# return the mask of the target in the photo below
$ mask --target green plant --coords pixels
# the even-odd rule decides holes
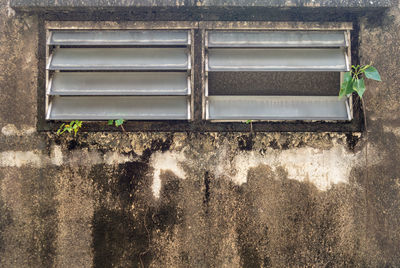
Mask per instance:
[[[125,130],[123,126],[123,123],[126,121],[123,119],[117,119],[115,120],[108,120],[108,125],[113,126],[111,125],[116,125],[114,126],[118,127],[120,126],[124,132]]]
[[[250,132],[253,132],[253,124],[252,126],[253,120],[249,120],[251,119],[247,120],[246,119],[245,124],[250,124]]]
[[[70,124],[63,123],[59,128],[57,132],[57,135],[60,135],[64,133],[64,132],[68,132],[69,133],[74,132],[74,135],[75,137],[78,131],[82,126],[82,124],[83,122],[78,120],[74,120],[69,123]]]
[[[347,95],[356,92],[361,99],[365,91],[365,87],[364,76],[369,79],[377,81],[381,81],[381,78],[376,68],[369,64],[362,66],[359,65],[355,66],[353,65],[350,71],[345,73],[343,78],[343,82],[341,86],[339,94],[339,99]]]
[[[353,64],[350,71],[345,73],[343,78],[343,82],[341,86],[339,94],[339,98],[345,96],[354,92],[357,93],[361,101],[363,108],[364,122],[366,142],[365,151],[366,175],[368,181],[368,133],[365,104],[363,97],[362,99],[364,93],[366,89],[365,85],[364,76],[369,79],[381,82],[381,78],[379,73],[376,68],[369,64],[361,66],[360,65],[354,66]]]

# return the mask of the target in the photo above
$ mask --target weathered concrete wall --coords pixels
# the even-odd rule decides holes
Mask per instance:
[[[53,133],[36,132],[37,48],[38,19],[36,15],[15,14],[6,1],[0,0],[0,9],[0,267],[274,267],[400,267],[400,261],[400,136],[399,63],[400,55],[400,10],[397,4],[379,21],[361,17],[361,63],[372,62],[380,70],[384,83],[368,82],[366,96],[368,119],[368,141],[365,136],[333,133],[257,133],[252,136],[246,133],[81,133],[75,139],[71,136],[59,137]]]

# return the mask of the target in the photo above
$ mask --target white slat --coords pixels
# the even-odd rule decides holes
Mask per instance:
[[[188,56],[185,48],[58,48],[53,54],[48,65],[48,70],[188,70]]]
[[[247,32],[239,31],[210,31],[208,34],[208,47],[347,47],[346,36],[343,31],[245,31]]]
[[[55,96],[50,104],[47,119],[54,120],[102,120],[122,118],[128,120],[186,120],[189,118],[188,111],[188,101],[186,96],[126,96],[122,97],[116,96],[81,96],[77,97],[65,96]]]
[[[49,95],[54,95],[189,95],[188,80],[188,76],[186,72],[56,72],[50,85]]]
[[[76,45],[80,46],[91,45],[152,45],[189,45],[188,31],[182,31],[142,30],[101,30],[71,31],[65,30],[67,31],[57,31],[51,32],[51,36],[47,45],[70,45],[68,46]]]
[[[308,48],[300,49],[220,49],[217,48],[209,50],[208,59],[208,71],[339,71],[348,71],[348,65],[346,59],[345,49],[341,48],[334,48],[324,49],[318,48],[312,49]]]
[[[207,102],[208,118],[206,119],[231,121],[252,119],[253,120],[350,120],[346,106],[346,98],[339,100],[337,96],[209,96]]]

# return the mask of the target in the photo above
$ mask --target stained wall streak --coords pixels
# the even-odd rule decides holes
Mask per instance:
[[[71,167],[67,167],[61,170],[55,181],[57,192],[56,196],[57,204],[57,208],[58,228],[56,240],[56,252],[55,267],[91,267],[93,258],[92,241],[92,220],[94,213],[94,205],[93,186],[91,181],[87,179],[87,170]]]
[[[2,215],[0,219],[6,223],[2,231],[1,235],[3,242],[3,255],[0,261],[0,265],[6,267],[34,267],[53,266],[56,253],[56,236],[58,232],[55,193],[55,188],[53,180],[56,173],[51,169],[44,170],[40,169],[22,168],[18,169],[12,168],[2,168],[0,171],[1,179],[1,198],[4,203],[6,214]]]

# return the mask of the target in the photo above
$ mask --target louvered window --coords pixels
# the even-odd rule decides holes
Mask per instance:
[[[205,119],[219,121],[252,120],[352,120],[352,111],[349,98],[338,99],[342,72],[349,71],[350,66],[349,31],[345,30],[325,31],[293,30],[279,31],[246,31],[206,30],[205,39],[205,63],[206,79],[205,84],[206,112]]]
[[[46,97],[45,107],[41,106],[39,122],[48,129],[57,127],[51,120],[66,120],[101,121],[112,119],[126,119],[126,130],[177,131],[248,131],[248,127],[242,123],[248,120],[263,122],[254,125],[255,131],[318,131],[322,126],[324,130],[347,131],[359,131],[361,116],[359,104],[349,96],[339,100],[338,96],[344,73],[351,67],[351,23],[275,22],[161,21],[144,22],[132,21],[121,22],[101,21],[46,21],[45,25],[46,33],[40,38],[43,42],[42,51],[46,50],[46,76],[39,81],[46,81],[46,86],[39,91],[40,96]],[[104,125],[99,122],[86,122],[87,129],[102,130]],[[357,34],[352,43],[357,44]],[[280,121],[280,125],[270,121]]]
[[[47,104],[46,120],[102,120],[111,119],[144,120],[187,120],[191,118],[191,30],[96,30],[50,30],[48,35],[47,48],[47,89],[46,94]]]

